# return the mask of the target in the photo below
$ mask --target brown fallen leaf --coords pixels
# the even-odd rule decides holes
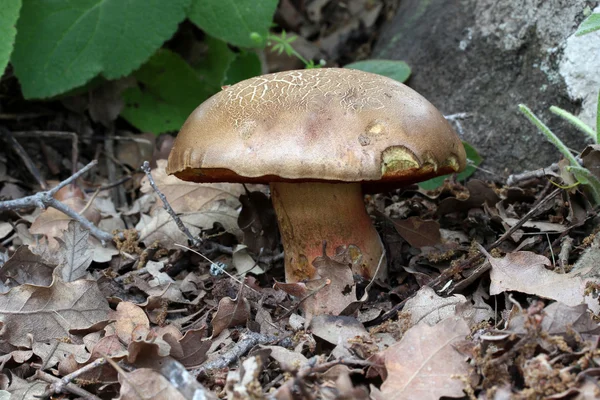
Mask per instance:
[[[85,277],[87,273],[87,269],[91,264],[93,256],[93,252],[92,247],[89,243],[90,232],[77,222],[72,220],[68,223],[68,227],[63,233],[62,238],[56,238],[60,245],[59,253],[60,253],[61,262],[56,271],[64,282],[70,282]]]
[[[116,312],[111,313],[111,319],[115,319],[115,330],[118,337],[123,343],[128,344],[135,339],[134,332],[138,334],[141,332],[137,328],[142,327],[146,334],[150,329],[150,323],[143,309],[133,303],[127,302],[122,302],[117,305]]]
[[[285,371],[296,371],[308,363],[308,359],[304,355],[299,352],[290,350],[280,346],[267,346],[261,345],[260,348],[269,350],[269,356],[279,363],[280,367]]]
[[[207,358],[207,352],[212,343],[210,340],[206,340],[206,328],[195,330],[190,330],[185,333],[185,335],[178,341],[183,351],[183,356],[177,360],[187,368],[193,368],[202,364]]]
[[[90,358],[90,354],[86,350],[84,345],[80,345],[60,342],[56,343],[46,343],[34,342],[32,348],[34,354],[41,358],[42,364],[48,368],[52,368],[52,367],[68,357],[71,356],[80,364],[87,362]]]
[[[52,275],[55,265],[48,264],[43,258],[38,255],[31,252],[28,246],[24,245],[19,247],[9,260],[0,267],[0,280],[6,283],[10,287],[26,284],[42,286],[47,286],[51,284],[52,280]]]
[[[469,325],[461,318],[448,318],[433,326],[423,322],[409,329],[398,343],[385,351],[385,364],[388,375],[380,388],[384,399],[391,400],[413,399],[426,400],[438,400],[441,396],[456,397],[464,397],[463,391],[464,383],[455,376],[460,375],[469,376],[472,371],[464,356],[454,349],[453,344],[464,339],[470,332]]]
[[[216,337],[225,329],[239,325],[245,325],[250,315],[250,304],[247,299],[243,298],[239,294],[236,300],[229,297],[222,298],[219,302],[218,308],[211,322],[213,326],[212,338]]]
[[[490,275],[491,280],[490,289],[490,295],[496,295],[505,291],[517,291],[559,301],[569,306],[575,306],[586,302],[585,290],[587,279],[579,275],[577,270],[567,274],[561,274],[547,269],[551,264],[550,260],[544,256],[525,251],[517,251],[500,258],[488,257],[492,267]]]
[[[11,289],[8,293],[0,295],[0,322],[2,326],[0,338],[15,346],[27,347],[31,346],[29,335],[36,341],[42,342],[69,337],[71,330],[84,329],[88,328],[95,324],[108,319],[110,308],[104,296],[100,291],[95,281],[81,280],[65,283],[56,277],[50,287],[43,287],[26,284]]]
[[[10,394],[10,399],[20,400],[21,399],[25,400],[37,398],[41,398],[48,384],[38,379],[30,382],[25,380],[12,373],[10,386],[6,389]]]
[[[119,400],[141,400],[145,399],[152,400],[185,400],[185,398],[176,388],[172,386],[168,380],[159,373],[151,369],[145,368],[141,368],[131,372],[119,373],[119,381],[121,385]]]
[[[238,198],[245,192],[242,184],[220,183],[201,184],[197,183],[184,181],[172,175],[167,175],[165,168],[168,160],[157,160],[157,167],[151,171],[156,184],[166,197],[168,202],[176,213],[183,213],[196,212],[211,209],[213,204],[218,202],[223,203],[232,208],[238,208],[240,205]],[[146,176],[141,181],[141,189],[142,193],[154,193]],[[162,204],[159,200],[154,206],[154,210],[162,208]]]
[[[412,246],[418,248],[429,246],[434,246],[441,243],[440,225],[437,221],[429,220],[425,221],[418,217],[413,216],[406,219],[391,219],[392,222],[397,232]]]
[[[466,313],[474,308],[464,295],[453,295],[445,298],[437,295],[433,289],[425,285],[418,291],[416,295],[408,300],[402,311],[410,314],[411,326],[419,323],[424,322],[431,326],[435,325],[446,318],[457,316],[465,317]],[[480,322],[478,321],[469,321],[472,322]]]

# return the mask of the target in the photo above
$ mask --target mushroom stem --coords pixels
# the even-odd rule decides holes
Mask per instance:
[[[323,253],[323,242],[327,242],[327,247],[334,250],[342,246],[361,251],[349,251],[352,260],[353,272],[371,279],[376,270],[383,251],[381,240],[366,211],[360,183],[271,183],[271,194],[281,233],[285,252],[285,270],[287,282],[296,282],[314,278],[316,271],[311,262]]]

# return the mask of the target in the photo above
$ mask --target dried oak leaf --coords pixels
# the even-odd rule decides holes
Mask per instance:
[[[202,364],[207,358],[207,352],[211,345],[211,341],[206,339],[206,328],[195,330],[190,330],[185,333],[185,335],[178,341],[183,351],[183,356],[179,358],[174,356],[183,365],[188,369],[196,367]]]
[[[244,193],[243,185],[239,184],[225,183],[211,183],[202,184],[184,181],[174,176],[166,174],[166,169],[167,160],[157,160],[157,167],[152,170],[152,175],[156,184],[166,197],[168,202],[176,213],[183,213],[196,212],[210,209],[212,204],[218,202],[222,202],[234,209],[240,206],[238,198]],[[142,193],[152,193],[153,190],[148,181],[147,177],[143,177],[141,189]],[[160,201],[155,204],[154,210],[162,208],[162,204]]]
[[[141,368],[131,372],[127,372],[124,374],[119,373],[119,381],[121,385],[119,400],[185,400],[185,397],[164,377],[159,373],[151,369],[145,368]]]
[[[135,329],[141,326],[147,333],[150,329],[150,323],[143,309],[133,303],[127,302],[122,302],[117,305],[116,312],[111,313],[111,319],[115,319],[115,330],[118,337],[123,343],[128,344],[134,339],[134,331],[138,332],[140,331]]]
[[[68,228],[63,233],[62,238],[57,238],[60,244],[60,248],[61,262],[57,269],[57,272],[64,282],[70,282],[85,277],[87,269],[91,264],[93,256],[93,248],[88,242],[90,234],[89,230],[85,228],[72,219],[68,224]]]
[[[40,256],[31,252],[28,246],[24,245],[19,247],[9,260],[0,267],[0,280],[6,283],[10,287],[26,284],[42,286],[47,286],[51,284],[52,280],[52,275],[55,265],[50,265]]]
[[[48,383],[45,382],[38,379],[30,382],[23,379],[12,373],[11,383],[7,390],[10,394],[10,400],[28,400],[37,398],[41,398],[47,387]]]
[[[239,325],[245,325],[250,315],[250,304],[247,299],[238,296],[236,300],[229,297],[222,298],[219,302],[218,308],[211,322],[213,326],[212,338],[216,337],[225,329]]]
[[[352,270],[348,264],[339,262],[325,255],[316,258],[312,263],[317,270],[318,278],[306,282],[288,283],[280,283],[276,282],[274,288],[282,290],[291,295],[304,300],[301,305],[305,317],[309,322],[313,315],[319,315],[323,314],[334,315],[338,315],[343,311],[351,304],[356,301],[356,287],[354,282]],[[337,257],[343,259],[347,253],[340,253]]]
[[[419,290],[415,296],[407,301],[402,311],[410,314],[411,326],[416,325],[420,322],[424,322],[431,326],[435,325],[446,318],[457,316],[457,306],[461,305],[465,307],[471,303],[462,295],[453,295],[445,298],[437,295],[433,289],[425,285]]]
[[[80,345],[60,342],[56,343],[48,343],[34,342],[32,348],[34,354],[41,358],[43,364],[46,368],[50,368],[62,361],[71,356],[75,360],[79,363],[84,363],[89,360],[90,355],[86,350],[84,345]]]
[[[27,347],[31,345],[27,335],[32,335],[33,340],[43,342],[70,336],[70,331],[89,328],[95,324],[108,319],[110,309],[106,300],[100,291],[95,281],[81,280],[66,283],[55,277],[51,286],[45,287],[26,284],[11,289],[8,293],[0,295],[0,340],[4,340],[15,346]]]
[[[551,264],[550,260],[544,256],[525,251],[517,251],[500,258],[488,257],[492,267],[490,275],[491,280],[490,289],[490,294],[495,295],[505,291],[516,291],[554,300],[561,302],[569,306],[575,306],[587,302],[592,310],[598,309],[597,301],[589,296],[585,296],[586,283],[590,279],[582,275],[582,270],[577,269],[567,274],[561,274],[547,269]]]
[[[385,399],[390,400],[412,399],[429,400],[438,400],[441,396],[456,397],[464,397],[463,382],[456,375],[470,376],[471,372],[469,364],[465,361],[465,357],[455,350],[453,344],[464,339],[471,332],[466,322],[459,318],[448,318],[433,326],[423,322],[409,329],[398,343],[385,351],[385,364],[388,375],[381,387],[381,392]]]
[[[429,220],[425,221],[418,217],[413,216],[406,219],[391,219],[392,222],[398,234],[412,246],[418,248],[429,246],[434,246],[441,243],[440,225],[437,221]]]
[[[242,238],[237,223],[238,214],[237,209],[221,201],[215,201],[206,206],[202,211],[182,213],[179,217],[193,236],[197,237],[203,229],[211,229],[215,223],[219,223],[226,230]],[[140,236],[139,240],[148,246],[157,240],[165,248],[173,248],[175,244],[187,243],[188,238],[177,226],[168,212],[161,208],[153,212],[152,216],[148,218],[142,218],[136,226]]]

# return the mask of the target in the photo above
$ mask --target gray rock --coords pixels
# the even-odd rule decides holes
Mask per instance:
[[[395,17],[384,29],[372,57],[404,60],[413,68],[413,74],[408,84],[434,103],[445,115],[467,113],[471,116],[460,121],[463,139],[474,145],[484,157],[483,168],[496,174],[485,178],[501,180],[509,174],[548,166],[560,157],[558,152],[518,110],[517,105],[524,102],[557,133],[572,149],[582,150],[588,139],[547,110],[553,104],[580,116],[594,128],[598,90],[600,86],[600,36],[598,32],[580,37],[572,36],[587,12],[598,5],[599,1],[564,0],[403,0]]]

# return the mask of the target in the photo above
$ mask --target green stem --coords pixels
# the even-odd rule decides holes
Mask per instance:
[[[576,159],[571,153],[567,147],[539,118],[537,118],[529,108],[523,104],[519,104],[519,109],[547,138],[563,155],[564,157],[570,161],[571,165],[579,167],[579,164]]]
[[[551,106],[550,109],[551,112],[561,117],[570,123],[578,129],[589,136],[593,139],[595,143],[598,143],[597,133],[580,119],[569,112],[561,108],[555,106]]]
[[[566,169],[572,173],[578,181],[584,184],[589,187],[593,197],[596,204],[600,204],[600,180],[594,175],[586,168],[577,166],[570,166]]]

